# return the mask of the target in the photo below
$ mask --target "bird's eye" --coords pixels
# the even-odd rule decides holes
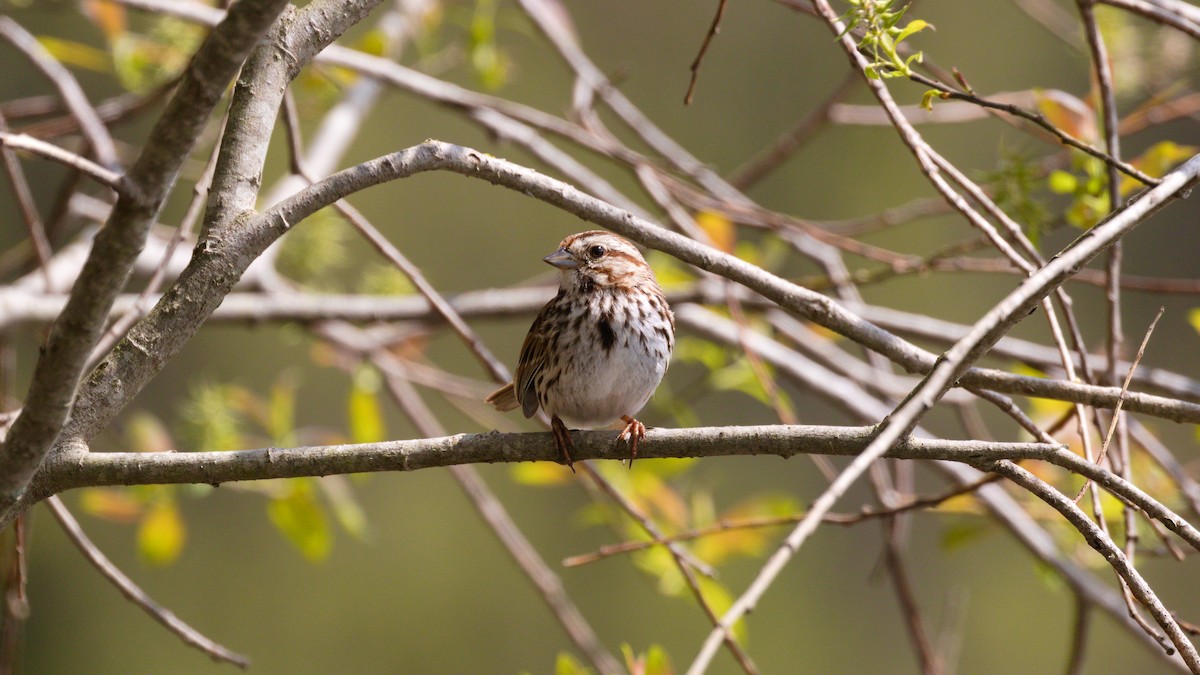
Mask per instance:
[[[592,245],[588,250],[588,254],[590,258],[594,260],[603,257],[607,251],[606,247],[602,245]]]

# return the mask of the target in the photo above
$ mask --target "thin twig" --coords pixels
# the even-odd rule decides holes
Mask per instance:
[[[563,559],[563,565],[569,567],[584,565],[617,555],[634,552],[669,543],[688,541],[736,530],[778,527],[795,524],[805,516],[801,513],[788,516],[736,519],[723,519],[705,527],[696,528],[651,541],[635,540],[602,546],[594,552],[576,555]],[[911,499],[907,502],[890,507],[877,509],[864,507],[861,512],[853,514],[825,514],[824,522],[835,525],[850,526],[879,518],[891,517],[901,513],[924,509],[932,509],[953,498],[972,493],[985,485],[996,482],[1000,477],[992,475],[985,475],[976,481],[950,489],[942,494]]]
[[[1087,641],[1090,634],[1091,618],[1091,604],[1081,596],[1077,594],[1075,598],[1075,617],[1072,629],[1071,649],[1069,654],[1065,671],[1066,675],[1079,675],[1083,672],[1083,668],[1086,652]]]
[[[1164,314],[1164,307],[1160,307],[1156,315],[1149,325],[1121,388],[1122,393],[1119,397],[1113,411],[1110,424],[1104,437],[1100,453],[1094,461],[1098,464],[1103,463],[1105,457],[1111,441],[1114,436],[1119,419],[1124,400],[1135,371],[1143,356],[1149,340],[1158,322]],[[1090,482],[1085,483],[1075,501],[1079,499]]]
[[[60,163],[85,174],[104,185],[118,192],[122,189],[121,174],[103,167],[77,154],[70,152],[50,143],[38,139],[23,133],[11,133],[0,130],[0,145],[15,150],[23,150]]]
[[[700,49],[690,67],[691,75],[689,85],[684,100],[685,105],[691,105],[697,83],[701,66],[705,55],[708,50],[713,39],[720,30],[720,25],[727,6],[727,0],[720,0],[717,9]]]
[[[22,167],[11,147],[0,138],[0,158],[3,162],[4,168],[26,226],[39,266],[44,269],[48,263],[52,253],[43,221],[39,213],[31,190]],[[0,113],[0,133],[6,133],[8,129],[7,120]],[[47,283],[49,278],[47,273]]]
[[[98,162],[109,169],[118,170],[121,165],[113,140],[108,130],[72,73],[40,44],[35,37],[9,17],[0,16],[0,36],[7,40],[33,63],[51,82],[59,92],[72,114],[77,120]]]

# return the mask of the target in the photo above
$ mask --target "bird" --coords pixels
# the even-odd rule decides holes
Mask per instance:
[[[509,411],[520,407],[526,418],[532,418],[540,407],[550,416],[554,439],[565,463],[574,471],[572,455],[574,444],[567,428],[594,429],[625,423],[617,441],[627,440],[630,450],[630,467],[637,456],[638,443],[645,438],[646,425],[634,418],[656,390],[669,366],[675,339],[674,316],[652,270],[632,241],[601,229],[569,235],[543,261],[560,270],[558,293],[539,311],[523,343],[513,380],[484,399],[498,410]]]

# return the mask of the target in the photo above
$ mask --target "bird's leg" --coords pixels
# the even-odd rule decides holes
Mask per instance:
[[[629,464],[630,468],[637,455],[638,442],[645,437],[646,429],[645,425],[639,421],[629,416],[625,415],[620,418],[627,424],[618,437],[618,441],[628,439],[631,455]]]
[[[552,430],[556,445],[560,451],[566,464],[574,474],[573,462],[570,451],[574,448],[574,444],[568,430],[562,421],[557,415],[551,416]]]

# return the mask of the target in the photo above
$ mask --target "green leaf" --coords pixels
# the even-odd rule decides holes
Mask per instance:
[[[173,563],[181,553],[186,539],[186,529],[175,502],[165,500],[151,508],[142,521],[137,531],[137,545],[140,556],[147,564],[161,566]]]
[[[291,489],[285,496],[272,500],[268,505],[268,514],[271,521],[304,556],[314,562],[322,561],[328,556],[332,545],[332,536],[327,519],[314,495],[309,479],[291,479]]]
[[[373,368],[362,367],[355,374],[352,381],[352,387],[348,401],[348,419],[351,438],[353,443],[375,443],[387,438],[386,428],[378,398],[381,378]]]
[[[1188,320],[1192,327],[1200,334],[1200,308],[1196,308],[1188,311]]]

